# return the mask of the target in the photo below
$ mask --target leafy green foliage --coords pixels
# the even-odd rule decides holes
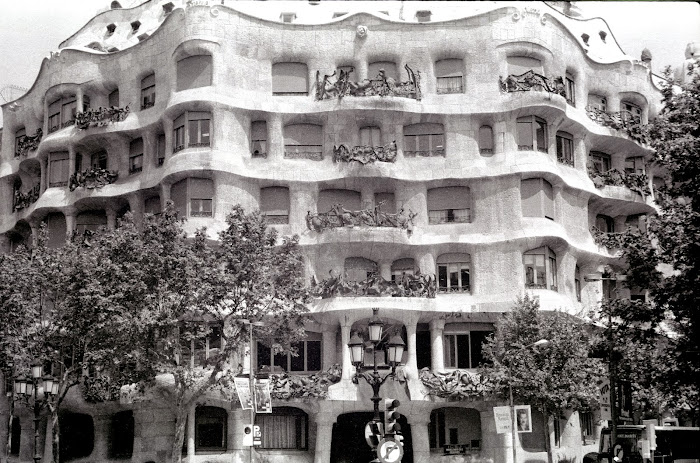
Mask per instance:
[[[558,415],[565,409],[586,410],[597,405],[598,389],[597,385],[604,372],[602,362],[589,357],[591,338],[583,323],[575,317],[559,312],[541,312],[537,301],[527,295],[518,301],[511,311],[504,314],[496,324],[496,330],[483,346],[485,358],[491,364],[481,367],[481,374],[489,378],[493,387],[492,392],[508,398],[508,386],[511,385],[515,402],[531,404],[548,415]],[[549,345],[539,347],[531,345],[541,339],[549,340]]]

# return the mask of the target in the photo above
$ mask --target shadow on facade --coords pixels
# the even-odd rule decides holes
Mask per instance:
[[[373,417],[373,412],[359,412],[339,415],[333,427],[330,463],[368,463],[377,457],[375,452],[370,448],[365,440],[364,433],[365,426]],[[404,456],[401,463],[413,463],[411,431],[405,416],[402,415],[399,420],[404,438]]]

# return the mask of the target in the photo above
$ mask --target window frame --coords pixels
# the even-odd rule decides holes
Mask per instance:
[[[472,223],[472,216],[473,200],[471,190],[468,186],[436,187],[427,190],[428,221],[429,225],[436,225],[454,223]],[[446,190],[452,188],[456,194],[460,189],[467,197],[467,208],[452,208],[446,207],[438,209],[436,208],[431,209],[430,191],[433,191],[438,194],[437,190]]]
[[[645,161],[643,156],[631,156],[624,159],[624,170],[626,174],[635,174],[639,175],[646,174],[646,170]],[[631,167],[629,166],[631,162]]]
[[[151,73],[143,78],[141,81],[141,90],[140,94],[141,98],[141,110],[145,110],[154,106],[156,101],[156,90],[155,73]],[[152,77],[152,84],[150,81]]]
[[[283,144],[284,142],[284,156],[287,158],[295,158],[305,154],[323,158],[323,150],[324,126],[319,124],[307,123],[299,123],[295,124],[289,124],[284,127]],[[293,144],[287,142],[289,141],[297,141],[292,138],[293,135],[289,135],[287,131],[293,127],[305,127],[309,130],[313,127],[320,132],[318,143],[320,144]],[[305,134],[305,138],[316,138],[317,134]],[[299,151],[301,147],[303,151]],[[309,140],[310,142],[316,140]]]
[[[620,117],[623,122],[641,124],[643,115],[643,108],[639,105],[635,104],[628,100],[620,100]]]
[[[556,211],[556,201],[554,195],[554,189],[549,181],[541,177],[534,177],[534,178],[521,179],[521,211],[523,217],[544,218],[555,221]],[[538,193],[539,203],[537,215],[525,215],[523,208],[523,182],[534,180],[538,180],[539,186]],[[551,202],[547,195],[547,189],[551,191]],[[551,204],[551,217],[547,215],[550,209],[549,204]]]
[[[221,407],[207,406],[197,406],[195,410],[195,426],[194,441],[195,453],[200,452],[224,451],[227,449],[228,421],[228,414],[227,410]],[[203,446],[201,443],[201,437],[210,438],[219,436],[213,436],[211,431],[204,432],[200,431],[200,426],[212,425],[217,426],[221,426],[221,444],[214,446]],[[209,413],[209,416],[201,416],[206,414]]]
[[[64,187],[68,185],[70,175],[69,154],[67,151],[61,151],[57,152],[50,152],[48,158],[48,188],[57,187]],[[65,163],[65,167],[61,168],[62,172],[65,168],[65,179],[58,181],[52,181],[55,167],[58,163]],[[60,159],[54,159],[54,157],[59,157],[60,154]]]
[[[494,142],[493,129],[491,125],[484,124],[479,127],[478,134],[478,142],[479,150],[480,154],[485,155],[490,155],[494,154]],[[482,137],[482,133],[484,133],[483,129],[488,129],[488,136]],[[490,147],[484,147],[486,139]]]
[[[608,172],[612,167],[612,160],[611,155],[600,151],[590,150],[588,157],[589,161],[593,166],[595,172],[602,174]]]
[[[582,441],[582,445],[589,445],[595,442],[595,428],[593,422],[593,413],[589,411],[588,412],[580,411],[578,412]]]
[[[358,133],[359,139],[359,145],[364,146],[375,147],[382,146],[381,142],[382,138],[381,128],[377,126],[364,126],[359,129]],[[370,142],[365,144],[365,139]]]
[[[520,151],[537,151],[545,153],[548,153],[549,141],[549,130],[547,121],[539,116],[531,115],[517,118],[516,123],[516,137],[517,149]],[[529,134],[531,145],[521,144],[521,132],[518,128],[520,124],[526,124],[526,123],[530,125],[530,134]],[[542,138],[545,146],[540,146],[538,138],[539,129],[538,124],[543,128],[542,132],[543,132]]]
[[[286,407],[274,407],[271,414],[256,414],[255,419],[255,423],[260,427],[263,432],[262,445],[257,448],[267,450],[308,450],[309,446],[308,415],[301,409],[294,407]],[[266,445],[268,437],[275,432],[265,429],[268,426],[273,426],[272,422],[270,425],[264,422],[269,420],[274,423],[275,418],[281,416],[287,417],[286,427],[293,421],[294,425],[295,443],[294,447],[286,446],[275,447]]]
[[[562,131],[557,131],[555,136],[556,140],[557,161],[568,166],[575,167],[574,139],[572,134]]]
[[[299,355],[295,357],[289,352],[272,354],[271,348],[266,346],[260,342],[257,343],[257,365],[258,369],[264,366],[270,367],[272,371],[276,367],[281,367],[287,374],[308,375],[316,374],[323,369],[323,345],[321,333],[307,332],[307,338],[291,345],[298,350]],[[303,369],[294,368],[294,359],[298,359],[303,356]],[[311,359],[309,345],[312,343],[317,346],[310,350],[318,352],[318,359]],[[312,362],[317,363],[319,368],[315,369],[308,367],[313,366]],[[266,363],[265,358],[269,359]]]
[[[186,111],[173,120],[173,154],[177,153],[185,149],[198,148],[212,148],[213,132],[213,117],[211,111]],[[208,133],[203,133],[204,120],[208,125]],[[196,136],[196,141],[192,140],[193,131]],[[206,135],[207,141],[202,141]]]
[[[213,55],[211,53],[202,51],[203,52],[182,57],[176,63],[176,92],[206,87],[213,85],[214,65]],[[182,75],[186,69],[186,62],[195,62],[198,60],[206,65],[200,69],[196,69],[196,76]],[[202,77],[203,71],[209,68],[209,76]],[[184,81],[185,77],[190,77],[189,81]],[[208,57],[208,61],[204,57]],[[200,78],[202,79],[200,83]]]
[[[308,65],[307,63],[290,61],[273,63],[271,67],[271,87],[273,96],[300,96],[309,94],[309,78]],[[305,72],[303,73],[305,84],[305,90],[301,91],[300,89],[289,91],[280,79],[283,79],[285,76],[290,77],[300,77],[291,72],[288,74],[276,74],[274,69],[282,69],[282,65],[296,65],[294,66],[288,66],[290,70],[296,68],[299,72],[303,67]],[[288,84],[293,89],[296,85]]]
[[[575,81],[572,74],[568,72],[565,73],[564,83],[566,99],[567,103],[576,108],[576,98],[575,94],[576,92]]]
[[[163,165],[165,161],[166,153],[166,137],[165,133],[158,133],[156,139],[156,166],[159,167]]]
[[[525,278],[525,289],[546,289],[558,292],[557,257],[555,253],[546,245],[538,248],[529,250],[523,253],[523,257],[522,261]],[[532,263],[525,261],[529,259],[525,256],[542,256],[542,265],[537,264],[535,257]],[[532,282],[528,283],[528,265],[532,265]],[[541,268],[543,273],[539,273]]]
[[[250,134],[251,148],[250,146],[251,157],[256,158],[266,158],[268,153],[268,137],[267,120],[255,120],[251,122]],[[262,151],[258,150],[257,155],[255,148],[257,143],[262,149]],[[258,137],[264,136],[264,138],[256,138],[256,133]]]
[[[409,157],[419,157],[446,156],[446,139],[445,135],[444,124],[438,123],[418,123],[403,126],[403,155]],[[417,148],[411,151],[406,148],[410,146]],[[423,132],[421,133],[406,133],[407,131],[412,132]],[[422,149],[426,144],[428,149]],[[437,134],[439,126],[441,132]],[[408,142],[412,139],[412,143]]]
[[[259,205],[261,214],[265,215],[268,224],[289,224],[290,203],[289,188],[284,186],[268,186],[260,189],[260,203]],[[268,194],[271,196],[276,196],[273,192],[273,190],[280,191],[282,190],[286,190],[286,209],[280,210],[275,210],[269,209],[265,203],[264,199],[267,199]],[[287,212],[285,213],[276,213],[270,214],[270,212]],[[278,193],[281,195],[284,193]],[[270,193],[263,193],[268,192]]]
[[[177,192],[180,194],[179,187],[174,187],[184,181],[184,198],[177,198],[176,206],[179,210],[180,205],[186,209],[180,212],[186,217],[207,218],[213,218],[215,215],[215,208],[216,186],[213,179],[205,177],[187,177],[171,185],[171,195],[174,188],[178,188]],[[194,189],[193,182],[200,180],[205,180],[211,183],[211,198],[201,197],[196,197],[192,190]],[[208,209],[204,206],[209,205]]]
[[[435,62],[436,92],[438,94],[455,94],[464,93],[464,61],[460,58],[447,58]],[[454,71],[450,72],[445,70],[441,72],[439,63],[443,63],[443,66],[448,67],[448,62],[454,62],[453,69],[459,61],[459,75]],[[456,74],[454,75],[443,75],[445,74]],[[453,84],[458,83],[458,85]]]
[[[436,265],[437,289],[438,293],[471,293],[472,264],[471,255],[467,253],[443,253],[436,260]],[[455,274],[457,284],[453,287],[453,274]],[[466,284],[463,282],[465,273],[468,280]],[[444,286],[440,283],[444,281]]]
[[[574,282],[576,298],[577,298],[577,302],[582,302],[581,291],[582,287],[581,286],[581,276],[580,267],[576,264],[575,269]]]
[[[142,172],[143,168],[144,151],[145,151],[143,138],[139,137],[131,141],[130,145],[129,156],[129,175],[137,173]],[[139,148],[140,143],[140,150]]]
[[[588,93],[587,106],[590,108],[599,110],[603,112],[607,112],[607,97],[605,96],[593,93]],[[591,97],[592,98],[598,101],[591,101]]]

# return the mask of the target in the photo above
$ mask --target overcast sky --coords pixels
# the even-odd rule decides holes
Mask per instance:
[[[58,49],[59,43],[71,36],[98,12],[109,6],[111,0],[0,0],[0,90],[11,84],[29,89],[36,78],[43,58]],[[623,2],[608,1],[604,2],[576,2],[584,17],[600,16],[606,20],[622,49],[634,58],[639,59],[642,49],[649,48],[653,57],[653,70],[659,71],[668,64],[678,68],[683,61],[686,44],[693,41],[700,42],[700,4],[693,2]],[[141,3],[143,0],[122,0],[121,4],[125,7]]]

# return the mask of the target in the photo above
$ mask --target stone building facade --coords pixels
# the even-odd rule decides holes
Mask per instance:
[[[301,357],[272,357],[263,348],[257,349],[257,365],[274,363],[295,375],[308,375],[340,365],[342,379],[328,388],[327,398],[273,400],[274,414],[258,418],[265,436],[258,453],[270,462],[369,462],[362,429],[372,408],[370,386],[354,383],[348,343],[352,333],[365,327],[374,307],[385,322],[394,325],[407,346],[400,381],[385,383],[381,394],[402,400],[407,462],[512,461],[509,434],[496,434],[492,408],[500,401],[453,401],[431,395],[419,372],[441,372],[443,381],[474,381],[483,341],[498,316],[526,291],[539,299],[542,309],[582,313],[611,291],[611,280],[599,281],[615,254],[595,242],[592,226],[609,233],[644,224],[644,215],[653,211],[654,174],[644,163],[650,152],[637,129],[658,111],[660,95],[648,67],[624,54],[603,20],[574,18],[545,3],[501,4],[305,2],[236,3],[200,0],[151,0],[133,8],[114,7],[96,16],[44,61],[34,86],[20,100],[4,105],[0,173],[0,243],[5,252],[30,241],[42,222],[47,223],[51,245],[60,245],[68,232],[115,226],[117,218],[129,209],[137,220],[172,199],[186,218],[189,232],[206,224],[213,238],[225,225],[225,216],[234,204],[264,211],[281,234],[300,234],[308,277],[317,283]],[[144,401],[89,405],[75,394],[66,410],[67,433],[87,445],[70,450],[73,461],[166,462],[174,432],[174,415],[156,396]],[[185,452],[188,462],[248,461],[242,430],[249,413],[213,395],[191,410]],[[547,422],[533,414],[534,432],[517,440],[522,461],[547,461],[545,437],[556,454],[578,458],[596,449],[600,415],[575,413]],[[30,461],[34,450],[30,411],[16,406],[9,461]],[[7,422],[10,400],[0,399],[0,416]],[[449,444],[461,446],[462,456],[445,456]],[[0,429],[0,451],[8,442],[5,426]]]

